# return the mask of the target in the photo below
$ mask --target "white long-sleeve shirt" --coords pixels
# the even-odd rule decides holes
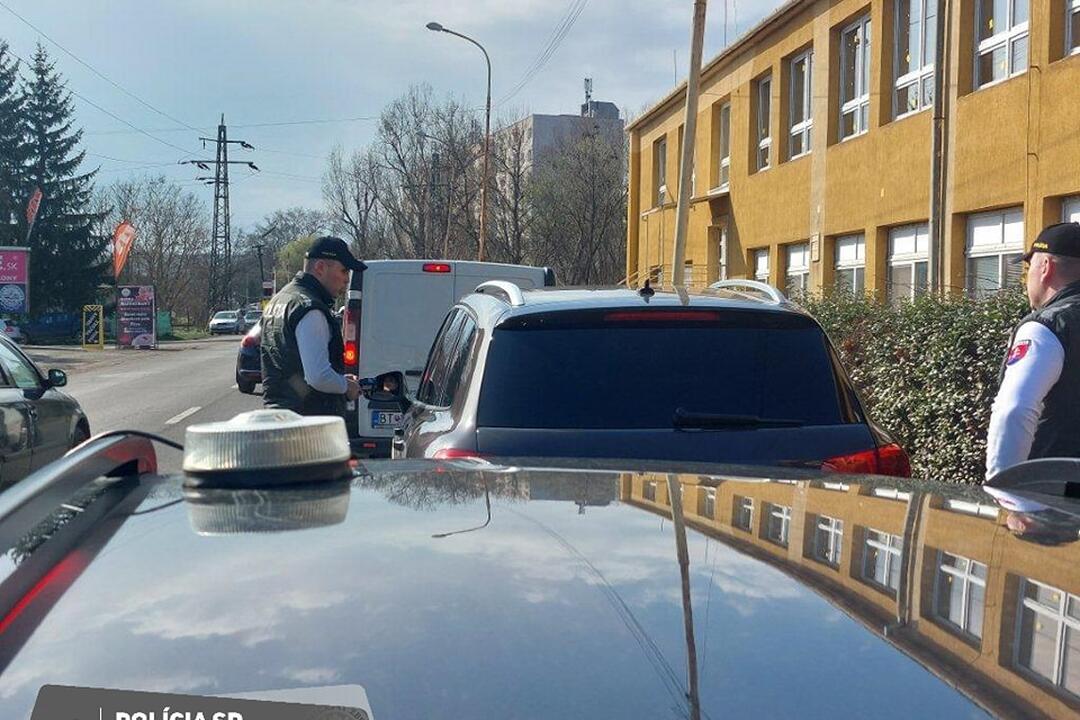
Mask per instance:
[[[1006,468],[1028,459],[1039,419],[1043,411],[1045,397],[1060,377],[1064,361],[1064,348],[1051,330],[1039,322],[1032,321],[1023,324],[1018,328],[1009,351],[1001,386],[993,404],[987,439],[987,478]]]
[[[317,311],[311,311],[306,313],[297,326],[295,334],[306,384],[318,391],[330,394],[345,394],[347,390],[347,382],[345,376],[334,371],[330,364],[328,353],[328,347],[330,340],[330,330],[324,313]]]

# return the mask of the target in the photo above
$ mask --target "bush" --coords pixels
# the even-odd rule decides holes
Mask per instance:
[[[1010,289],[980,300],[963,297],[925,297],[893,305],[843,292],[798,298],[798,302],[820,322],[836,346],[871,418],[896,438],[910,454],[913,476],[959,483],[979,483],[984,478],[986,437],[992,402],[998,387],[998,374],[1013,325],[1030,310],[1022,290]]]

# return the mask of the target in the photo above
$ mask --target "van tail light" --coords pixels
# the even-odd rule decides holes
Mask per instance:
[[[355,341],[347,341],[344,346],[343,359],[346,370],[356,370],[358,363],[358,349]]]
[[[483,458],[488,456],[475,450],[455,448],[443,448],[436,451],[433,455],[434,459],[452,459],[475,458]]]
[[[347,306],[342,320],[344,345],[343,359],[346,370],[354,372],[358,370],[358,354],[357,331],[359,316],[359,308],[354,308]]]
[[[909,459],[905,451],[898,444],[890,443],[879,448],[831,458],[824,461],[822,465],[822,470],[848,474],[875,474],[902,477],[911,477],[911,471]]]
[[[451,273],[451,268],[450,264],[444,263],[425,263],[422,267],[423,272],[434,273]]]
[[[256,334],[246,334],[241,341],[241,346],[246,349],[250,349],[260,345],[260,337]]]

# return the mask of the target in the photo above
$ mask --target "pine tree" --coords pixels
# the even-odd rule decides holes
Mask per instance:
[[[11,55],[7,42],[0,39],[0,245],[22,244],[25,236],[21,237],[19,217],[24,217],[22,211],[25,206],[26,188],[26,164],[28,153],[26,120],[24,112],[24,99],[18,87],[19,73],[19,62]]]
[[[30,75],[23,85],[29,152],[27,172],[27,187],[42,189],[43,198],[30,241],[31,302],[34,313],[49,310],[73,311],[94,299],[105,272],[107,239],[94,234],[94,227],[100,223],[103,216],[90,212],[95,171],[80,174],[78,170],[86,152],[79,148],[83,130],[74,130],[72,118],[74,105],[71,94],[40,43],[34,55]]]

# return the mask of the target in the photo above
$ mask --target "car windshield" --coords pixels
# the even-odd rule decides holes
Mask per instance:
[[[237,313],[233,312],[218,312],[214,317],[215,320],[233,320],[237,319]]]
[[[255,312],[250,312],[245,315],[245,319],[252,320],[256,320],[261,318],[262,313],[257,311]]]
[[[480,427],[540,428],[673,428],[677,418],[740,419],[743,424],[781,420],[790,425],[832,425],[847,422],[841,407],[835,375],[822,330],[801,315],[775,313],[729,312],[710,322],[607,321],[595,314],[585,321],[497,328],[492,339],[484,373],[477,420]]]

